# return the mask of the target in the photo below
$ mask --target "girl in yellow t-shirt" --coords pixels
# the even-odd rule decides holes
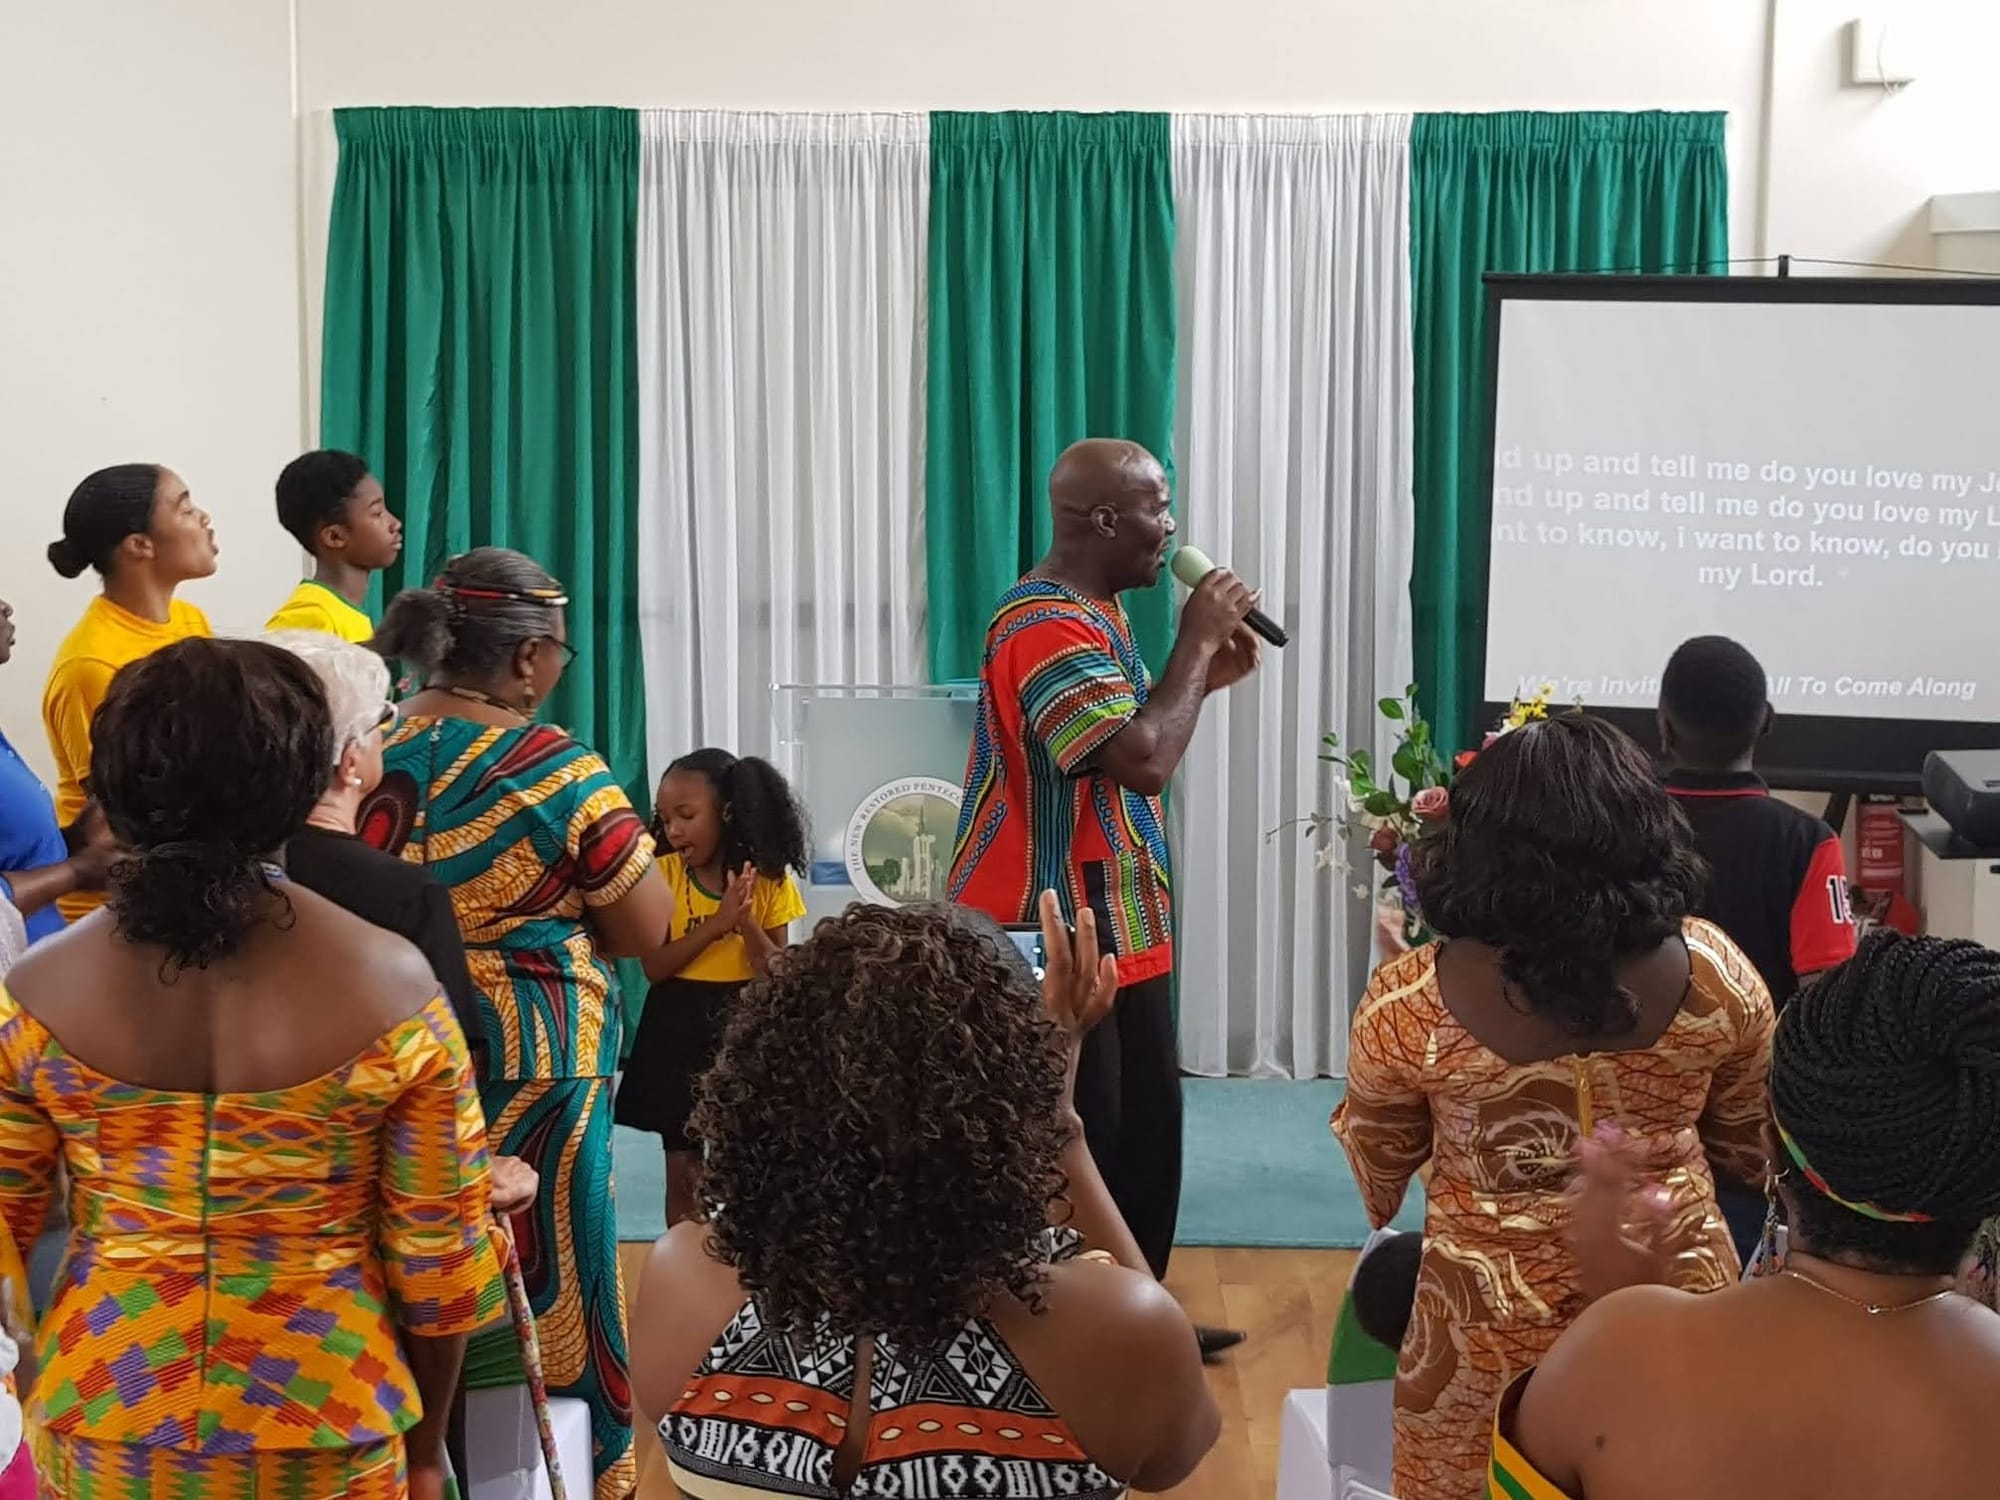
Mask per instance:
[[[708,1070],[718,1050],[730,1001],[744,985],[765,972],[805,907],[793,874],[807,869],[807,838],[802,814],[785,778],[765,760],[704,748],[672,762],[659,786],[653,835],[662,850],[658,863],[675,895],[675,911],[667,944],[642,961],[651,984],[615,1104],[616,1122],[662,1135],[666,1150],[668,1224],[692,1215],[699,1160],[698,1144],[688,1131],[695,1082]]]
[[[49,563],[67,580],[93,569],[102,579],[102,590],[58,647],[44,691],[43,718],[57,770],[56,807],[58,822],[67,829],[84,813],[92,720],[119,668],[181,640],[213,633],[202,611],[174,595],[181,584],[214,574],[218,555],[213,526],[178,474],[157,464],[120,464],[91,473],[75,488],[64,510],[61,538],[47,547]],[[103,902],[101,893],[79,891],[57,902],[66,920],[75,921]]]

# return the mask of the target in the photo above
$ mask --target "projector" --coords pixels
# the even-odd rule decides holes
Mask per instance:
[[[1956,750],[1929,752],[1922,771],[1922,791],[1933,809],[1962,840],[1981,849],[2000,847],[2000,750]]]

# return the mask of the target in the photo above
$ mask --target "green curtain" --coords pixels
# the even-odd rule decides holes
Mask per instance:
[[[1000,594],[1040,558],[1051,537],[1045,481],[1057,455],[1074,440],[1093,436],[1130,438],[1154,451],[1172,472],[1176,337],[1170,116],[1162,114],[936,113],[931,124],[926,505],[929,646],[933,681],[962,680],[978,674],[990,612]],[[1141,648],[1157,670],[1170,637],[1171,596],[1165,583],[1126,601]]]
[[[637,389],[634,297],[638,146],[637,115],[621,109],[384,109],[337,110],[339,157],[328,245],[320,440],[366,457],[406,527],[403,560],[378,585],[393,590],[429,581],[447,557],[477,545],[505,545],[529,554],[562,579],[573,595],[567,628],[577,654],[547,714],[601,753],[625,782],[645,778],[644,686],[636,618]]]
[[[1415,358],[1415,564],[1411,583],[1417,679],[1441,746],[1468,747],[1479,732],[1490,495],[1484,491],[1487,432],[1485,296],[1480,277],[1486,272],[1641,271],[1723,271],[1728,257],[1727,186],[1722,113],[1418,114],[1411,145],[1411,217]]]

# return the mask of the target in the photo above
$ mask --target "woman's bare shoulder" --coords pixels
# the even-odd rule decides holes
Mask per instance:
[[[1080,1258],[1051,1266],[1039,1312],[1011,1306],[993,1322],[1029,1375],[1093,1459],[1119,1478],[1131,1479],[1159,1460],[1164,1433],[1184,1433],[1201,1425],[1209,1401],[1193,1324],[1169,1292],[1152,1276],[1102,1261]]]
[[[716,1257],[709,1225],[685,1220],[657,1240],[644,1265],[632,1315],[630,1376],[635,1404],[652,1418],[663,1417],[680,1398],[687,1383],[748,1300],[735,1270]]]
[[[314,892],[292,885],[285,893],[292,908],[291,926],[267,934],[261,946],[272,963],[293,971],[304,993],[314,998],[338,999],[341,1004],[376,1021],[383,1030],[411,1018],[440,993],[440,984],[424,954],[406,938],[370,923]]]
[[[1088,1255],[1049,1266],[1040,1307],[1033,1311],[1011,1306],[1006,1316],[993,1319],[1006,1338],[1028,1341],[1063,1360],[1067,1367],[1079,1371],[1150,1367],[1148,1363],[1181,1350],[1194,1351],[1191,1322],[1174,1298],[1155,1277]]]

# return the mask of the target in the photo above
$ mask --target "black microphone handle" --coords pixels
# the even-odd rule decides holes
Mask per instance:
[[[1282,648],[1289,644],[1289,636],[1285,630],[1261,611],[1253,608],[1245,618],[1244,623],[1254,633],[1273,647]]]

